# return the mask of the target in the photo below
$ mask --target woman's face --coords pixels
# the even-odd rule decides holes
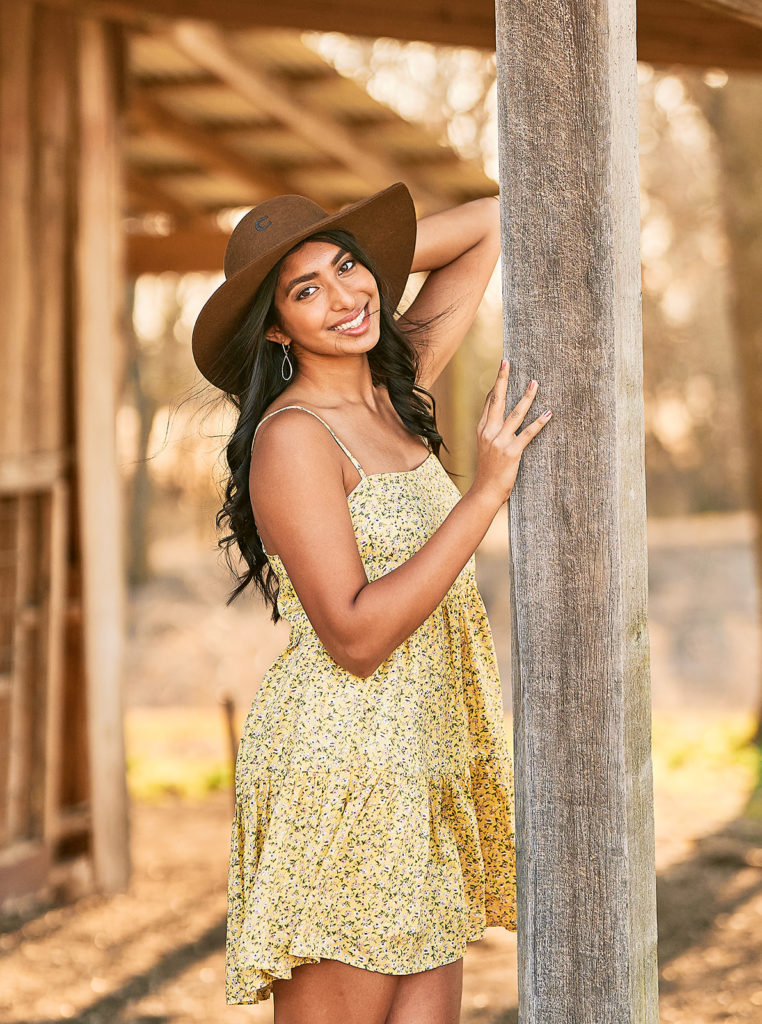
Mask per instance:
[[[378,286],[371,272],[354,258],[350,252],[332,243],[323,241],[307,241],[284,260],[279,273],[274,302],[279,324],[266,331],[266,338],[277,343],[293,344],[296,355],[302,357],[307,354],[332,356],[364,353],[373,348],[379,340],[380,306]]]

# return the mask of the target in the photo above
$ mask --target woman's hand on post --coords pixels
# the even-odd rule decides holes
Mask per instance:
[[[504,413],[510,367],[506,359],[502,361],[495,384],[486,397],[484,408],[477,427],[478,463],[472,490],[492,495],[498,507],[509,498],[514,485],[521,457],[525,448],[550,419],[551,410],[545,412],[519,431],[521,425],[537,393],[537,382],[532,379],[524,394],[506,418]]]

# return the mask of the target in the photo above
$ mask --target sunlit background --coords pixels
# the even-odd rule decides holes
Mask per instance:
[[[697,837],[711,834],[742,811],[755,778],[755,754],[745,745],[759,697],[759,654],[752,553],[754,530],[746,484],[747,461],[729,306],[731,275],[721,195],[728,183],[718,157],[718,140],[710,118],[716,92],[733,87],[724,71],[666,71],[638,65],[640,137],[647,491],[650,550],[650,604],[659,870],[667,873],[688,856]],[[141,799],[169,792],[196,797],[231,782],[221,707],[208,713],[215,700],[232,699],[240,719],[264,671],[286,641],[287,626],[272,627],[256,597],[223,607],[227,578],[214,553],[219,454],[232,421],[207,390],[198,396],[188,343],[195,315],[221,275],[143,276],[135,284],[133,321],[141,402],[150,404],[150,429],[142,431],[134,381],[128,379],[119,419],[121,455],[127,493],[140,480],[141,502],[131,501],[131,642],[127,689],[131,789]],[[407,119],[425,125],[465,158],[480,160],[488,176],[498,178],[494,56],[477,51],[310,32],[301,37],[336,68]],[[459,486],[467,487],[474,468],[474,427],[487,389],[491,386],[502,343],[499,267],[471,332],[455,359],[443,429]],[[511,709],[505,518],[500,515],[478,555],[480,580],[499,650],[506,711]],[[698,1003],[705,998],[706,953],[692,948],[664,967],[662,1020],[699,1022]],[[466,991],[467,1020],[490,1020],[510,996],[486,967]],[[681,1009],[685,996],[669,1001],[669,981],[680,979],[695,992],[689,1010]],[[494,932],[492,956],[513,950],[514,938]],[[762,1015],[761,988],[742,997]],[[681,906],[688,927],[694,918]]]
[[[761,814],[753,794],[758,771],[757,749],[748,744],[760,698],[760,647],[753,556],[756,532],[747,481],[750,454],[743,429],[731,302],[738,266],[733,267],[723,197],[738,186],[721,160],[722,96],[759,110],[762,89],[744,75],[662,69],[638,65],[647,489],[650,559],[650,616],[662,1019],[667,1024],[762,1020],[762,908],[758,832],[743,830]],[[272,1001],[253,1008],[222,1006],[222,954],[226,848],[234,739],[264,671],[286,643],[288,626],[274,626],[255,594],[224,605],[232,584],[217,552],[214,521],[223,471],[222,450],[234,420],[213,389],[203,387],[190,358],[190,336],[195,316],[223,275],[166,273],[139,276],[128,289],[123,384],[116,430],[125,501],[124,535],[130,590],[126,684],[128,781],[133,801],[134,881],[128,894],[108,901],[96,896],[50,912],[5,937],[16,990],[11,1020],[114,1020],[126,1007],[133,1022],[272,1020]],[[478,161],[495,183],[498,176],[494,55],[470,49],[304,32],[300,39],[321,57],[407,121],[426,128],[465,160]],[[474,428],[503,351],[499,267],[474,325],[438,395],[449,467],[464,490],[474,472]],[[493,929],[467,956],[463,1021],[506,1024],[515,1017],[515,936]],[[479,576],[498,649],[509,733],[511,707],[506,518],[501,513],[477,555]],[[234,208],[220,217],[228,230],[245,211]]]

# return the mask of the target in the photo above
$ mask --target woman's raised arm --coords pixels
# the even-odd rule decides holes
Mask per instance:
[[[411,272],[430,271],[419,293],[399,322],[403,328],[406,315],[413,322],[425,322],[445,312],[425,333],[419,346],[421,365],[419,383],[429,389],[455,352],[473,321],[500,252],[499,204],[494,197],[486,197],[419,219],[415,253]],[[410,336],[415,345],[418,341],[417,334],[413,331]]]

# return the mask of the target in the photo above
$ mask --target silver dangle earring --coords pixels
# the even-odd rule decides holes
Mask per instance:
[[[289,357],[289,347],[286,346],[285,343],[281,343],[284,355],[281,371],[283,380],[286,381],[290,380],[293,375],[293,365]],[[288,366],[288,372],[286,372],[286,366]]]

